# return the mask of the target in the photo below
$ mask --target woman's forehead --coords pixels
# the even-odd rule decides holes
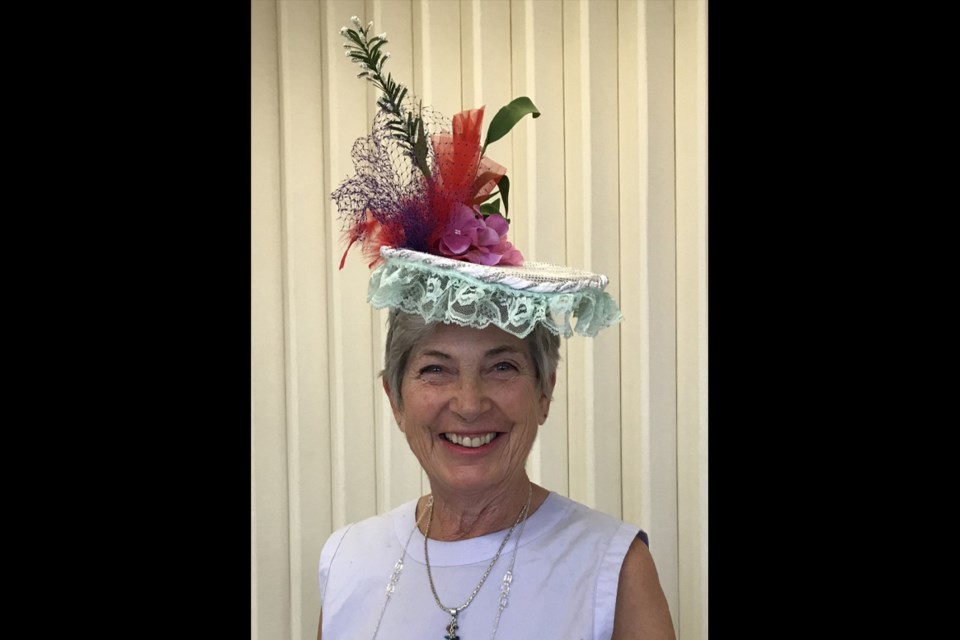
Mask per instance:
[[[434,355],[443,354],[453,357],[459,355],[468,355],[479,356],[511,352],[528,353],[528,348],[523,340],[492,325],[482,329],[446,324],[438,324],[425,333],[414,347],[412,353],[414,357],[427,354]]]

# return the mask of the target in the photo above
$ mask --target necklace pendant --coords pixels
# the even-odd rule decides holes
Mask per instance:
[[[460,640],[460,638],[457,634],[458,627],[457,620],[457,612],[453,611],[451,614],[451,622],[446,626],[447,635],[444,636],[445,640]]]

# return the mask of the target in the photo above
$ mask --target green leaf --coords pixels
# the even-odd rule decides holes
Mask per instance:
[[[479,207],[482,214],[494,214],[500,212],[500,200],[498,199],[492,202],[483,204]]]
[[[528,97],[522,95],[500,109],[490,123],[481,156],[489,144],[501,138],[509,132],[525,115],[530,114],[535,118],[540,117],[540,112]]]
[[[417,165],[426,177],[430,178],[430,171],[426,161],[427,151],[426,138],[422,119],[418,119],[417,124],[417,138],[413,149],[415,158]]]
[[[509,209],[508,205],[509,183],[509,178],[505,175],[500,178],[498,185],[498,190],[503,199],[504,207],[504,218],[509,220],[508,215]]]

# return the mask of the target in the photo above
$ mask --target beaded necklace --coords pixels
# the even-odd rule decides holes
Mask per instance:
[[[424,551],[428,576],[435,601],[442,610],[451,615],[451,622],[447,626],[445,640],[459,640],[457,619],[457,615],[469,605],[477,594],[489,575],[517,526],[520,527],[516,537],[510,564],[502,579],[497,613],[491,633],[491,640],[495,638],[503,610],[508,604],[510,587],[513,580],[513,571],[520,539],[525,525],[532,497],[532,483],[528,489],[527,500],[517,519],[505,537],[478,584],[464,603],[458,607],[447,607],[440,602],[433,580],[429,562],[427,544],[433,509],[433,495],[429,496],[424,511],[417,520],[408,537],[400,557],[395,564],[385,591],[385,598],[371,640],[376,640],[384,614],[391,597],[395,591],[403,569],[405,556],[414,532],[418,529],[423,518],[429,512],[430,516],[424,537]]]

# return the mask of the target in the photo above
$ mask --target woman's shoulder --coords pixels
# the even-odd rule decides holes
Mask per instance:
[[[404,503],[384,513],[373,515],[344,525],[332,532],[329,537],[326,544],[343,539],[346,534],[350,532],[351,537],[358,535],[364,537],[372,535],[378,536],[383,534],[383,532],[392,530],[398,523],[402,523],[406,519],[411,519],[412,527],[413,506],[419,498]]]
[[[544,504],[552,514],[552,526],[547,529],[556,533],[563,532],[565,535],[585,542],[587,538],[606,541],[614,544],[617,548],[622,547],[624,552],[631,542],[636,538],[648,545],[648,535],[637,526],[605,512],[551,491],[549,498]]]
[[[617,517],[551,491],[550,500],[551,508],[563,511],[562,519],[565,524],[576,523],[591,529],[597,529],[607,531],[614,531],[623,527],[640,531],[637,527],[628,523]]]

